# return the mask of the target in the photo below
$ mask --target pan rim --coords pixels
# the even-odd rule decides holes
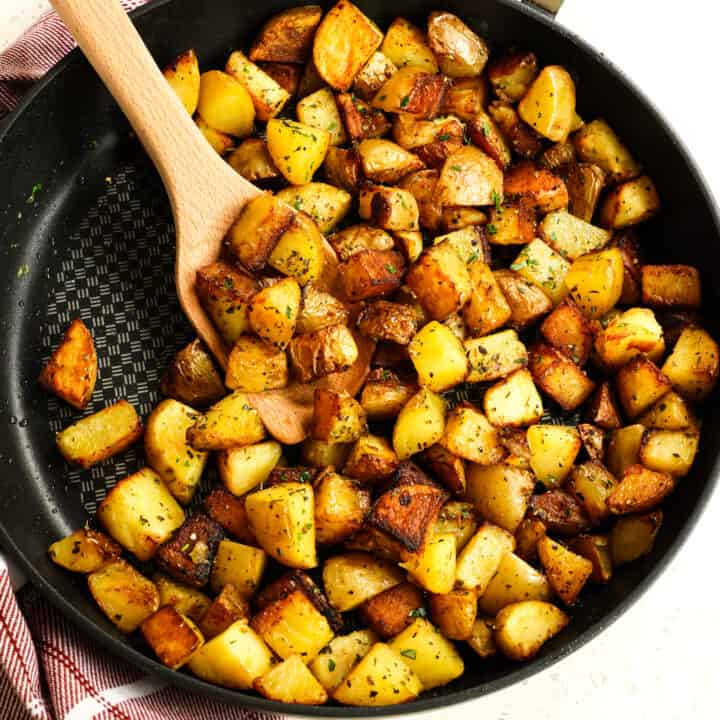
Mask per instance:
[[[644,595],[673,561],[700,519],[717,487],[720,473],[716,471],[705,478],[703,488],[691,512],[665,552],[655,563],[638,585],[625,595],[618,604],[575,639],[493,680],[435,697],[420,698],[408,704],[387,707],[305,706],[278,702],[214,685],[184,673],[173,671],[131,646],[115,638],[71,605],[55,587],[44,578],[18,546],[0,520],[0,535],[3,547],[20,566],[40,593],[77,626],[102,647],[123,658],[134,666],[165,681],[170,685],[233,705],[273,713],[280,713],[291,716],[344,717],[386,717],[427,711],[471,701],[509,687],[549,668],[601,634]],[[720,214],[717,203],[699,167],[672,125],[660,112],[652,100],[626,76],[624,72],[595,48],[573,32],[555,21],[549,13],[519,0],[491,0],[496,3],[525,15],[551,30],[589,56],[606,70],[615,82],[625,86],[645,107],[652,118],[664,131],[677,150],[702,193],[702,199],[711,216],[716,233],[720,237]],[[58,76],[75,63],[83,61],[82,53],[75,48],[32,87],[17,106],[0,124],[0,146],[34,101]],[[153,0],[146,5],[131,12],[130,16],[134,21],[174,0]]]

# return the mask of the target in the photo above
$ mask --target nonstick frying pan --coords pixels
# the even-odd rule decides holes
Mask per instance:
[[[468,652],[465,674],[451,685],[426,694],[412,704],[391,708],[301,708],[271,702],[252,694],[226,690],[166,669],[112,627],[89,598],[84,579],[52,565],[46,553],[49,543],[87,522],[113,483],[143,464],[142,447],[86,472],[66,467],[55,448],[53,435],[78,415],[39,388],[35,378],[71,319],[80,315],[95,336],[100,365],[99,379],[88,413],[124,396],[146,417],[159,398],[159,374],[177,350],[193,337],[180,309],[173,288],[173,226],[163,186],[120,112],[80,53],[75,51],[36,86],[17,111],[0,127],[0,283],[6,289],[0,307],[0,544],[14,555],[42,593],[98,643],[138,666],[188,690],[246,707],[315,716],[382,716],[441,707],[478,697],[526,678],[565,656],[607,627],[647,588],[668,563],[698,519],[717,479],[720,415],[708,411],[704,418],[703,441],[693,470],[666,504],[665,520],[652,554],[620,570],[608,586],[591,590],[571,612],[573,622],[532,661],[520,666],[501,659],[480,662]],[[712,270],[718,259],[718,216],[708,191],[684,148],[647,99],[608,61],[553,21],[551,14],[512,0],[399,0],[391,4],[377,0],[358,1],[359,6],[384,27],[399,14],[421,22],[433,8],[456,12],[496,47],[514,45],[535,50],[542,64],[559,63],[570,69],[577,86],[581,117],[605,117],[646,166],[665,202],[660,216],[640,228],[647,257],[696,265],[703,274],[706,307],[717,307],[719,288],[713,285]],[[269,0],[241,3],[236,0],[159,0],[132,15],[143,37],[161,66],[187,47],[195,47],[203,67],[221,67],[230,50],[247,45],[264,20],[299,0]],[[716,334],[719,320],[708,312],[705,325]]]

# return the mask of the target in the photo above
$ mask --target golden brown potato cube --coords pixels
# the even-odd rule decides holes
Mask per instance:
[[[609,539],[607,535],[581,535],[572,540],[570,544],[572,550],[586,558],[592,563],[593,568],[590,580],[597,583],[606,583],[611,579],[613,571],[613,563],[610,551],[609,543]]]
[[[423,162],[415,155],[406,150],[399,145],[388,140],[378,138],[362,140],[357,147],[363,171],[367,178],[375,182],[393,184],[409,173],[417,171],[424,167]]]
[[[645,431],[639,453],[639,460],[649,469],[670,474],[674,477],[683,477],[689,472],[698,449],[699,441],[699,432],[695,431],[659,430],[653,429]]]
[[[326,13],[316,31],[313,46],[313,60],[319,74],[335,90],[348,90],[352,85],[357,75],[383,41],[383,34],[375,24],[358,8],[348,0],[341,0]]]
[[[543,405],[534,383],[533,378],[528,370],[522,368],[515,371],[488,389],[483,401],[485,415],[493,425],[501,427],[518,427],[532,424],[539,421],[543,414]]]
[[[275,348],[256,337],[248,336],[241,336],[236,342],[229,356],[226,374],[226,386],[232,390],[238,389],[247,392],[257,392],[285,387],[288,381],[287,359],[284,351]]]
[[[593,571],[593,566],[591,562],[581,555],[575,553],[545,535],[538,541],[538,555],[549,582],[554,591],[566,605],[573,605]]]
[[[434,526],[433,533],[437,536],[450,534],[455,538],[457,554],[463,549],[478,529],[478,514],[474,507],[471,503],[462,501],[450,501],[442,507]]]
[[[541,317],[549,312],[552,308],[552,302],[545,292],[512,270],[497,270],[493,274],[510,308],[511,314],[509,324],[517,330],[522,330],[533,324]]]
[[[541,288],[556,306],[567,294],[568,290],[565,283],[565,279],[571,264],[538,237],[526,245],[520,252],[510,268],[532,283]]]
[[[424,248],[424,241],[423,232],[419,231],[395,231],[393,235],[396,245],[409,263],[413,263],[418,259]]]
[[[361,177],[361,169],[359,156],[355,148],[339,148],[331,145],[328,150],[323,163],[323,172],[328,183],[344,190],[349,193],[354,194],[358,191]]]
[[[193,407],[203,407],[213,403],[223,397],[226,391],[211,357],[203,347],[201,341],[196,339],[178,352],[167,369],[161,380],[161,391],[163,395],[168,396]]]
[[[530,515],[542,521],[546,525],[548,533],[566,536],[572,536],[590,529],[590,522],[583,506],[574,496],[560,489],[554,489],[540,495],[533,495],[530,501],[529,510]]]
[[[203,508],[208,515],[222,526],[228,533],[246,544],[256,544],[256,539],[249,525],[246,511],[244,498],[238,498],[223,487],[215,487],[206,497],[203,504]]]
[[[419,223],[420,227],[430,232],[438,231],[442,217],[442,208],[435,202],[434,197],[435,188],[439,177],[439,171],[434,169],[428,169],[409,174],[400,181],[400,187],[412,194],[416,201],[419,212]]]
[[[132,445],[143,434],[143,427],[135,409],[125,399],[79,420],[56,435],[56,442],[59,450],[67,462],[78,465],[83,468],[89,468],[96,464],[122,452]]]
[[[564,629],[571,620],[566,614],[550,603],[541,601],[520,601],[512,604],[502,609],[495,620],[495,642],[502,653],[512,660],[525,661],[536,655],[545,643]]]
[[[206,413],[200,416],[192,427],[187,430],[187,440],[195,449],[212,450],[220,450],[260,442],[265,436],[265,429],[258,412],[249,404],[247,394],[237,390],[209,408]]]
[[[479,611],[487,615],[495,616],[502,608],[520,601],[548,601],[553,593],[545,575],[511,552],[506,552],[502,557],[496,572],[479,599]]]
[[[145,640],[150,646],[163,664],[175,670],[183,666],[204,641],[203,635],[191,619],[183,616],[174,607],[166,606],[161,608],[141,623],[140,630]]]
[[[355,442],[343,468],[343,473],[349,476],[370,484],[376,484],[389,478],[397,469],[399,461],[389,442],[384,437],[368,434],[364,434]]]
[[[617,483],[615,478],[604,465],[596,460],[591,460],[573,468],[569,478],[565,485],[565,489],[581,503],[591,521],[596,524],[602,522],[610,513],[607,500]]]
[[[546,533],[546,528],[543,522],[536,518],[528,517],[521,521],[515,533],[515,540],[516,546],[515,553],[522,559],[528,562],[534,560],[537,556],[537,543]]]
[[[383,368],[372,371],[368,377],[361,393],[360,400],[369,420],[386,420],[396,417],[406,403],[417,391],[417,386],[413,383],[401,380],[395,373],[388,369]]]
[[[505,203],[497,207],[491,207],[489,211],[489,222],[486,228],[489,243],[496,245],[505,245],[526,244],[532,241],[536,236],[536,216],[534,211],[529,207],[521,203]]]
[[[321,329],[337,325],[345,325],[349,317],[349,312],[346,306],[332,295],[317,288],[312,282],[303,287],[302,296],[302,304],[296,326],[296,334],[303,334],[311,333]]]
[[[622,292],[624,277],[624,266],[622,254],[616,247],[581,256],[573,262],[565,278],[565,282],[573,299],[588,318],[598,318],[604,315],[616,305],[620,298]]]
[[[330,605],[339,612],[344,612],[355,608],[376,595],[405,581],[404,573],[397,567],[366,552],[351,552],[332,556],[326,560],[323,569],[323,584]]]
[[[319,476],[314,485],[315,506],[316,539],[319,544],[332,545],[342,542],[362,527],[365,516],[369,510],[371,503],[369,490],[365,489],[356,481],[327,470]]]
[[[264,674],[253,681],[253,688],[266,698],[274,701],[306,705],[317,705],[325,703],[328,698],[326,691],[297,654],[292,656],[273,666]]]
[[[444,76],[427,72],[420,67],[412,66],[407,66],[401,68],[395,73],[382,85],[373,98],[371,103],[372,107],[387,112],[399,113],[403,112],[424,118],[430,118],[437,114],[448,81]]]
[[[489,56],[489,49],[485,41],[474,32],[457,16],[448,12],[432,11],[428,20],[428,42],[431,49],[438,59],[441,72],[452,78],[477,77],[482,73]]]
[[[311,53],[313,37],[322,17],[322,8],[316,4],[291,8],[275,15],[264,25],[256,37],[250,49],[249,56],[254,62],[261,61],[293,63],[304,63]]]
[[[586,411],[586,418],[591,422],[606,430],[613,430],[619,428],[622,424],[620,413],[611,385],[608,381],[604,381],[596,390],[590,402]]]
[[[540,224],[540,232],[542,237],[550,246],[564,257],[572,261],[585,254],[602,249],[611,240],[611,233],[601,228],[596,227],[564,210],[558,210],[546,215]]]
[[[217,593],[228,584],[232,584],[244,598],[249,598],[258,590],[267,562],[267,557],[264,550],[228,540],[221,540],[218,546],[213,566],[210,582],[212,591]]]
[[[286,348],[293,336],[300,308],[301,296],[301,290],[297,281],[292,278],[285,278],[272,285],[264,288],[257,293],[250,302],[249,313],[250,326],[259,337],[278,348],[282,350]]]
[[[198,623],[212,603],[210,598],[202,592],[196,589],[178,582],[160,573],[154,573],[152,579],[159,592],[159,606],[173,606],[180,614],[188,617]]]
[[[563,353],[579,366],[584,365],[590,355],[593,345],[593,333],[589,322],[571,298],[566,298],[545,319],[540,327],[541,334],[549,344]]]
[[[466,145],[455,151],[444,162],[435,191],[434,199],[442,206],[463,206],[492,205],[503,201],[503,173],[493,159],[474,146]]]
[[[511,533],[516,531],[526,512],[530,498],[535,486],[534,478],[531,472],[506,463],[500,463],[489,466],[470,465],[467,469],[467,498],[474,503],[483,518]]]
[[[328,88],[323,88],[308,95],[298,102],[296,108],[297,117],[300,122],[308,126],[324,130],[330,133],[330,145],[341,145],[347,142],[347,135],[332,91]]]
[[[94,343],[91,333],[81,319],[77,318],[68,326],[61,343],[55,350],[39,376],[40,385],[77,409],[85,409],[93,393],[97,377],[98,362]]]
[[[334,325],[293,338],[288,347],[288,354],[294,375],[302,382],[307,382],[326,375],[344,370],[350,367],[358,358],[358,347],[352,334],[345,325]]]
[[[544,146],[542,139],[539,134],[521,120],[515,108],[510,103],[499,101],[492,101],[487,108],[489,114],[505,136],[516,154],[523,158],[532,159],[542,151]]]
[[[360,617],[367,625],[383,639],[391,638],[397,635],[412,624],[419,611],[424,611],[424,601],[422,593],[416,586],[408,582],[404,582],[380,593],[365,601],[359,608]]]
[[[282,274],[296,279],[301,286],[313,281],[323,282],[323,272],[326,268],[326,248],[323,237],[315,221],[303,212],[297,214],[294,223],[281,236],[267,260],[268,265]],[[337,211],[344,212],[334,200],[345,201],[334,194],[327,202],[325,209],[327,213],[315,213],[314,206],[306,208],[319,221],[326,221],[333,218]],[[315,191],[319,183],[310,183],[300,188],[293,188],[290,194],[296,199],[303,197],[295,192],[308,189],[307,194],[317,200],[325,195],[323,189]],[[345,192],[341,191],[349,199]]]
[[[620,517],[610,531],[609,542],[612,561],[615,566],[631,562],[651,552],[653,547],[656,536],[662,524],[663,514],[661,510],[657,510],[650,513]]]
[[[526,162],[512,167],[504,175],[504,194],[510,199],[515,200],[544,214],[557,210],[566,208],[568,204],[568,194],[566,186],[562,179],[546,169],[537,167],[532,163]]]
[[[605,120],[599,119],[588,123],[573,136],[573,140],[578,156],[582,161],[595,164],[607,173],[612,184],[637,177],[640,173],[640,167],[612,129]]]
[[[459,589],[446,594],[434,594],[430,596],[429,601],[430,615],[434,623],[445,637],[454,640],[469,640],[472,635],[477,613],[477,597],[474,591]]]
[[[606,456],[608,468],[615,477],[622,477],[627,467],[634,464],[639,463],[639,453],[642,440],[646,428],[638,423],[614,430],[610,435]]]
[[[417,261],[410,269],[406,278],[407,284],[433,319],[442,321],[461,308],[469,298],[472,288],[469,274],[465,264],[450,243],[440,243],[425,250]]]
[[[467,641],[469,646],[483,659],[494,656],[497,652],[497,646],[494,639],[494,618],[481,617],[477,619],[473,625],[473,629],[471,637]]]
[[[466,379],[468,383],[485,382],[499,379],[526,365],[528,360],[527,350],[514,330],[506,330],[479,338],[468,339],[464,343],[470,367],[470,371]]]
[[[414,309],[407,305],[382,300],[378,300],[365,306],[358,317],[357,324],[361,333],[374,340],[387,340],[402,345],[408,345],[418,329],[420,319]]]
[[[363,251],[388,251],[394,248],[393,238],[386,230],[368,224],[353,225],[331,235],[328,240],[341,261],[346,261],[353,255]]]
[[[486,212],[477,208],[447,205],[442,208],[440,228],[443,232],[451,233],[473,226],[484,225],[488,222]],[[476,237],[473,243],[474,248],[478,255],[478,259],[488,262],[490,258],[490,248],[486,237],[487,232],[485,227],[472,227]]]
[[[568,211],[574,216],[585,222],[590,223],[594,215],[601,194],[605,186],[606,174],[599,166],[588,163],[573,163],[568,170],[566,181],[569,198]]]
[[[490,424],[485,416],[470,403],[462,403],[452,408],[446,419],[445,434],[439,443],[452,454],[481,465],[490,465],[500,462],[505,455],[505,451],[499,440],[496,429]]]
[[[340,268],[341,278],[345,294],[350,301],[354,302],[384,295],[396,289],[400,286],[405,269],[405,261],[401,254],[393,250],[365,250],[354,254],[341,264]]]
[[[549,65],[544,67],[528,89],[518,105],[518,112],[521,118],[539,133],[554,142],[565,141],[570,133],[576,116],[575,109],[576,94],[574,82],[566,69],[557,65]]]
[[[641,268],[642,278],[642,304],[658,307],[680,307],[699,308],[701,304],[701,289],[699,271],[694,267],[683,265],[645,265]]]
[[[451,591],[455,582],[457,549],[455,533],[436,534],[433,527],[428,537],[420,549],[413,553],[402,552],[403,561],[399,566],[407,571],[410,579],[428,592],[437,593],[447,593]]]
[[[529,369],[533,379],[540,389],[554,400],[564,409],[570,411],[574,410],[582,404],[590,395],[596,386],[578,366],[561,352],[541,342],[530,351]]]
[[[333,443],[355,442],[367,429],[365,413],[358,401],[345,392],[338,392],[326,389],[316,388],[314,394],[314,413],[312,434],[315,439]]]
[[[439,112],[443,115],[455,116],[465,121],[470,121],[478,115],[484,112],[487,96],[487,82],[483,76],[471,78],[457,78],[446,89],[442,99]]]
[[[446,487],[457,495],[464,495],[466,485],[464,461],[438,443],[426,449],[422,454],[423,465]]]
[[[189,114],[193,115],[197,107],[200,89],[200,74],[197,56],[192,48],[177,57],[171,64],[164,68],[163,75],[174,91]]]
[[[672,492],[676,483],[674,478],[666,472],[657,472],[637,464],[626,468],[623,476],[607,497],[607,506],[613,514],[624,514],[644,512],[652,509],[661,503],[663,499]]]
[[[241,620],[250,620],[250,610],[248,601],[233,584],[227,584],[207,608],[199,622],[200,629],[204,636],[208,640],[220,634],[236,621]]]
[[[330,233],[348,212],[351,204],[351,196],[343,190],[323,182],[308,182],[301,185],[289,187],[279,191],[275,197],[309,216],[322,233]]]
[[[618,371],[616,378],[617,393],[623,408],[628,418],[633,419],[637,417],[672,389],[670,381],[647,357],[640,355],[632,359]]]
[[[419,384],[435,392],[443,392],[464,381],[468,371],[468,362],[463,344],[448,327],[436,321],[431,321],[420,330],[413,338],[408,347],[408,353],[418,375]]]
[[[429,533],[441,507],[448,500],[448,492],[436,485],[413,463],[405,462],[399,465],[394,486],[377,498],[367,519],[367,524],[386,533],[400,542],[410,552],[417,551],[422,545]]]
[[[88,584],[91,594],[102,611],[121,632],[128,634],[134,631],[144,620],[155,612],[159,606],[159,594],[156,586],[126,561],[120,558],[116,558],[88,575]]]
[[[252,62],[240,51],[233,51],[229,57],[225,67],[225,72],[242,84],[250,95],[255,109],[256,117],[261,121],[265,122],[279,113],[290,98],[289,93],[270,76]]]
[[[579,434],[576,428],[569,426],[550,424],[537,424],[527,429],[527,440],[530,453],[529,464],[537,480],[549,488],[560,486],[570,472],[582,444]]]
[[[462,143],[464,131],[463,123],[457,118],[450,116],[444,116],[429,120],[421,119],[406,113],[401,113],[395,116],[393,127],[393,138],[399,145],[407,150],[416,150],[436,142],[446,142],[452,140]]]
[[[249,202],[243,209],[240,215],[229,231],[228,239],[230,252],[251,272],[257,272],[263,268],[268,257],[282,235],[292,224],[294,217],[293,209],[269,194],[262,194]]]
[[[678,393],[671,391],[665,395],[649,409],[638,419],[639,423],[649,428],[655,428],[665,430],[691,430],[697,427],[697,421],[685,400]]]
[[[437,73],[439,68],[434,54],[428,45],[424,32],[404,18],[398,16],[389,26],[381,47],[382,52],[399,68],[407,66],[420,67],[431,73]]]
[[[611,190],[605,197],[599,212],[599,220],[601,225],[607,228],[618,229],[636,225],[654,216],[660,210],[660,199],[656,187],[649,176],[644,175],[635,179],[622,183]]]
[[[380,88],[397,70],[397,68],[391,59],[381,52],[376,50],[356,76],[353,85],[353,91],[361,98],[368,101],[373,97]]]
[[[352,141],[357,141],[367,138],[381,137],[389,131],[391,124],[383,112],[372,107],[355,96],[345,93],[340,93],[335,97],[345,126],[346,131]],[[358,172],[359,170],[359,155],[358,157]]]
[[[122,548],[104,533],[85,527],[51,544],[48,550],[50,558],[58,565],[74,572],[90,573],[99,569],[106,563],[120,556]]]
[[[398,188],[375,185],[370,185],[360,190],[358,213],[360,217],[366,220],[370,220],[376,225],[388,231],[413,231],[419,229],[419,211],[414,196],[407,191]]]
[[[538,74],[538,65],[536,56],[531,52],[516,50],[512,50],[491,61],[488,67],[488,79],[497,97],[506,102],[517,102],[523,97]]]
[[[605,452],[606,431],[590,423],[579,423],[577,426],[583,445],[591,460],[597,460],[601,462],[604,460]]]
[[[595,342],[595,348],[604,365],[610,369],[616,369],[624,365],[637,355],[644,354],[652,361],[658,361],[665,351],[665,343],[663,337],[663,329],[657,321],[652,310],[645,308],[631,308],[611,320],[604,329],[598,331]]]
[[[686,399],[693,401],[702,400],[713,388],[717,380],[720,358],[720,351],[717,344],[705,329],[689,327],[682,331],[672,352],[666,360],[662,367],[662,372],[671,382],[675,390]]]
[[[512,314],[511,308],[495,276],[485,262],[475,261],[468,266],[468,273],[471,285],[471,290],[469,299],[462,309],[462,315],[470,334],[474,336],[484,335],[501,327],[511,318]]]
[[[538,163],[543,167],[553,171],[559,171],[565,173],[569,173],[569,166],[575,162],[575,150],[573,145],[567,141],[561,141],[555,143],[542,152],[538,159]]]
[[[303,70],[300,65],[290,63],[274,62],[257,62],[258,66],[279,85],[293,98],[297,97]]]

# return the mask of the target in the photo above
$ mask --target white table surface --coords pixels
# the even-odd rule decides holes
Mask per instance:
[[[720,707],[715,695],[716,669],[720,664],[720,624],[718,620],[716,527],[720,522],[720,495],[716,494],[701,522],[678,556],[648,594],[598,638],[553,667],[514,687],[448,710],[414,715],[419,720],[451,716],[459,720],[526,720],[600,720],[650,717],[654,720],[709,720],[720,717]],[[710,0],[686,0],[671,4],[662,0],[566,0],[558,20],[588,40],[628,73],[650,95],[687,144],[716,194],[720,198],[720,135],[716,129],[717,120],[711,107],[718,107],[716,84],[718,66],[716,27],[720,12]],[[0,48],[6,46],[49,7],[46,0],[0,0]]]

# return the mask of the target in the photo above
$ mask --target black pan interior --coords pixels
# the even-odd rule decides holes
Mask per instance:
[[[35,381],[43,363],[71,319],[80,315],[94,333],[100,361],[100,378],[88,413],[125,396],[145,417],[159,398],[158,377],[170,358],[192,335],[175,298],[172,278],[174,243],[172,219],[163,187],[124,118],[85,61],[76,51],[10,120],[0,138],[0,282],[6,289],[0,308],[0,535],[46,595],[101,643],[138,665],[186,688],[242,705],[293,713],[297,708],[211,686],[182,673],[172,673],[140,652],[105,620],[88,596],[83,579],[55,567],[45,554],[49,543],[83,524],[111,485],[142,464],[142,447],[88,472],[66,467],[54,448],[53,434],[78,415],[39,389]],[[585,118],[606,117],[646,166],[666,203],[661,216],[641,229],[647,256],[697,265],[703,273],[706,307],[715,308],[719,297],[712,272],[718,257],[718,223],[711,199],[681,146],[650,106],[606,61],[555,25],[548,16],[511,0],[454,0],[444,3],[410,0],[387,3],[369,0],[357,4],[384,27],[399,14],[420,22],[438,6],[458,13],[495,46],[517,45],[535,50],[543,64],[558,62],[569,68],[577,84],[580,114]],[[705,412],[703,442],[694,468],[667,505],[666,519],[653,554],[619,572],[610,586],[592,592],[572,612],[574,622],[531,663],[519,666],[500,660],[481,662],[468,653],[466,673],[450,686],[434,691],[413,704],[395,709],[306,708],[304,715],[381,716],[441,706],[479,696],[522,679],[561,658],[604,628],[644,589],[665,565],[696,520],[716,478],[720,420],[717,413]],[[163,65],[187,47],[195,47],[203,68],[221,67],[230,50],[244,46],[267,17],[298,0],[266,0],[259,4],[232,0],[165,0],[135,13],[137,25],[158,62]],[[710,313],[706,324],[717,333],[718,322]]]

